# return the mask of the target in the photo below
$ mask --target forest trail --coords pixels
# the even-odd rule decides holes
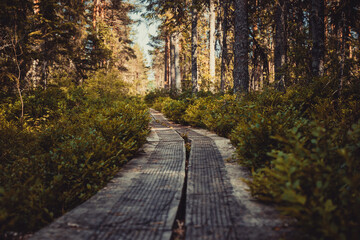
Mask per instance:
[[[246,186],[239,178],[247,176],[246,172],[238,165],[225,160],[230,158],[234,150],[229,141],[205,130],[190,128],[168,122],[161,113],[151,110],[153,120],[151,124],[152,129],[147,142],[140,153],[126,165],[122,171],[103,189],[90,199],[33,235],[31,239],[140,239],[278,239],[290,230],[272,207],[260,204],[251,198]],[[185,145],[192,147],[187,157]]]

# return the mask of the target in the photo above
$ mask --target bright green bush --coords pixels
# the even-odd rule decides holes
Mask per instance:
[[[168,90],[164,89],[157,89],[155,90],[150,92],[145,95],[144,99],[145,103],[154,108],[155,101],[156,102],[157,102],[159,98],[164,98],[169,96],[170,94]]]
[[[219,136],[229,137],[231,133],[234,128],[238,123],[239,119],[241,119],[243,115],[243,110],[240,106],[237,100],[235,95],[227,95],[221,96],[220,98],[216,98],[211,104],[207,106],[207,115],[202,119],[207,128],[211,130],[216,132]]]
[[[212,98],[199,98],[195,100],[193,104],[190,104],[187,108],[185,112],[184,119],[187,123],[193,126],[202,127],[206,127],[204,120],[208,114],[208,109],[207,109],[212,101]]]
[[[360,219],[359,215],[360,209],[360,121],[352,125],[346,134],[344,140],[340,138],[342,129],[336,128],[328,128],[324,122],[312,121],[305,126],[301,124],[293,128],[284,136],[273,137],[284,143],[284,147],[280,150],[273,150],[269,155],[274,158],[271,167],[267,167],[254,174],[253,179],[249,184],[253,195],[261,199],[279,202],[284,213],[298,219],[301,226],[306,228],[314,239],[355,239],[360,233]]]
[[[166,102],[170,101],[172,99],[169,97],[159,97],[159,99],[158,97],[152,105],[152,109],[153,108],[158,111],[162,111]]]
[[[239,120],[238,124],[233,131],[231,135],[231,141],[236,147],[237,156],[241,164],[242,164],[252,169],[256,170],[270,165],[272,158],[266,154],[273,149],[277,149],[281,148],[281,142],[280,142],[272,137],[277,134],[283,135],[288,129],[292,127],[297,120],[298,112],[293,108],[291,106],[282,108],[280,107],[272,107],[244,106],[243,111],[244,117]]]
[[[185,122],[184,117],[187,106],[186,102],[181,100],[177,100],[168,98],[164,102],[163,108],[162,110],[167,118],[168,118],[172,121],[176,122],[177,123],[186,123],[186,120]]]
[[[33,231],[38,229],[90,197],[106,184],[110,180],[145,141],[148,131],[149,116],[147,106],[135,98],[117,97],[111,93],[107,94],[104,88],[99,99],[99,91],[93,92],[94,86],[64,90],[53,89],[24,96],[27,116],[21,125],[17,119],[18,103],[2,102],[0,116],[0,239],[7,232],[15,232],[24,233]]]
[[[184,116],[184,120],[192,126],[205,127],[213,131],[222,136],[229,136],[235,125],[236,125],[240,115],[239,112],[238,104],[236,100],[236,96],[232,95],[225,95],[223,96],[209,96],[201,98],[197,98],[193,103],[189,105]]]
[[[360,107],[358,93],[348,89],[342,94],[347,98],[334,98],[334,91],[331,85],[327,84],[329,79],[323,78],[307,86],[297,86],[288,88],[286,93],[268,89],[261,92],[252,93],[242,96],[225,95],[221,96],[212,95],[194,96],[191,101],[186,101],[186,97],[175,100],[168,99],[163,102],[163,106],[167,106],[166,114],[174,119],[180,119],[193,126],[205,127],[223,136],[228,136],[236,147],[238,161],[252,170],[253,176],[252,180],[247,182],[253,195],[259,199],[278,203],[284,214],[294,217],[301,228],[306,231],[306,238],[313,239],[357,239],[360,234],[360,183]]]

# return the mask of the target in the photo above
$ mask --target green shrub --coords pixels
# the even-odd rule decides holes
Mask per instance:
[[[235,95],[227,95],[221,96],[211,96],[201,97],[194,100],[193,103],[188,105],[184,118],[186,122],[193,126],[201,127],[205,127],[210,130],[214,131],[218,134],[222,136],[229,136],[234,127],[237,123],[239,116],[239,112],[238,103]]]
[[[154,108],[153,104],[160,98],[164,98],[169,96],[170,94],[168,90],[164,89],[157,89],[155,90],[150,92],[145,95],[144,100],[147,105],[152,107]]]
[[[235,128],[231,135],[231,140],[235,145],[237,149],[236,151],[240,163],[252,169],[256,170],[270,165],[272,159],[266,154],[273,149],[277,149],[281,148],[281,143],[272,137],[277,134],[281,135],[286,131],[293,126],[298,114],[294,108],[290,107],[284,108],[286,109],[272,108],[260,109],[255,106],[250,106],[248,107],[243,107],[245,112],[247,116],[239,120],[238,124]]]
[[[301,226],[306,228],[314,239],[354,239],[359,236],[360,218],[358,214],[360,210],[360,134],[360,121],[353,125],[347,132],[343,143],[339,143],[340,128],[328,128],[321,122],[311,121],[305,129],[302,125],[293,128],[284,137],[278,136],[274,138],[284,143],[284,148],[280,150],[273,150],[269,155],[274,158],[271,167],[267,167],[254,174],[253,181],[249,182],[252,194],[261,199],[274,201],[282,204],[281,208],[285,213],[298,219]]]
[[[166,102],[171,100],[171,98],[169,97],[159,97],[159,99],[158,97],[152,105],[152,109],[153,108],[158,111],[162,111],[164,107],[164,105]]]
[[[208,103],[213,100],[210,98],[199,98],[195,100],[193,104],[190,104],[187,108],[185,112],[184,119],[187,123],[193,126],[202,127],[206,127],[205,123],[203,121],[205,117],[206,119],[207,113],[207,111],[210,104]]]
[[[236,147],[236,152],[240,163],[253,170],[253,179],[247,182],[253,195],[260,199],[278,203],[284,213],[298,219],[297,223],[307,232],[306,238],[315,239],[356,239],[360,234],[360,164],[360,107],[358,93],[354,93],[347,89],[343,94],[348,98],[334,98],[334,90],[327,83],[329,79],[323,78],[307,86],[297,86],[288,88],[286,93],[266,89],[261,92],[252,93],[242,96],[227,95],[219,96],[214,95],[194,96],[189,102],[186,97],[173,100],[169,98],[162,101],[162,109],[170,119],[185,122],[194,126],[205,127],[223,136],[228,136]]]
[[[243,109],[240,107],[239,102],[236,98],[236,96],[227,94],[228,95],[221,96],[220,98],[216,98],[211,104],[207,104],[207,115],[202,119],[207,128],[215,132],[221,136],[229,137],[232,131],[237,124],[239,120],[243,115]]]
[[[90,197],[106,184],[110,180],[145,141],[148,131],[149,116],[147,106],[135,98],[128,99],[124,97],[114,98],[114,95],[105,93],[101,99],[91,92],[91,89],[78,88],[64,92],[54,89],[26,97],[28,105],[31,101],[33,105],[28,107],[28,116],[22,125],[12,114],[18,103],[3,104],[0,113],[0,224],[0,239],[8,232],[24,233],[33,231],[38,229]],[[50,99],[49,104],[45,104],[45,99]],[[53,101],[52,96],[57,100]]]
[[[187,105],[185,102],[185,101],[180,100],[176,100],[168,98],[164,102],[163,109],[162,109],[166,117],[173,121],[177,123],[186,123],[186,121],[184,119],[185,112],[187,107]]]

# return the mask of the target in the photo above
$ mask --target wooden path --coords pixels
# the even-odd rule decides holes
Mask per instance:
[[[142,240],[149,239],[269,239],[278,239],[289,231],[285,224],[279,218],[273,208],[258,203],[251,198],[246,190],[246,185],[239,179],[246,176],[245,172],[236,164],[227,162],[223,160],[232,155],[233,149],[227,139],[221,138],[207,131],[194,129],[170,123],[159,113],[152,110],[152,131],[141,153],[127,164],[123,170],[108,185],[89,200],[58,219],[47,227],[34,234],[31,239],[138,239]],[[190,140],[191,150],[187,160],[183,136]]]

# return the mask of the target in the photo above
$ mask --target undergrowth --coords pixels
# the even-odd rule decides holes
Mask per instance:
[[[356,239],[360,234],[360,150],[360,100],[358,87],[351,86],[343,91],[343,98],[337,98],[332,87],[325,83],[329,80],[324,78],[307,86],[297,86],[288,88],[286,94],[270,89],[241,96],[203,94],[202,96],[185,94],[176,97],[167,95],[163,93],[157,97],[153,95],[151,105],[157,109],[164,112],[171,120],[199,127],[204,127],[230,139],[235,146],[239,163],[248,167],[252,174],[252,179],[247,181],[252,195],[261,200],[275,202],[283,213],[296,219],[296,223],[302,228],[310,239]]]
[[[51,87],[46,90],[38,90],[27,94],[24,98],[26,115],[21,122],[18,118],[21,107],[17,99],[5,99],[1,102],[0,121],[0,238],[9,237],[14,233],[21,234],[35,231],[84,201],[94,194],[110,180],[137,150],[144,142],[149,130],[148,126],[149,120],[147,106],[135,97],[127,97],[121,93],[125,91],[123,83],[104,73],[97,73],[85,86],[69,88]],[[109,87],[109,81],[115,81],[117,88]]]

